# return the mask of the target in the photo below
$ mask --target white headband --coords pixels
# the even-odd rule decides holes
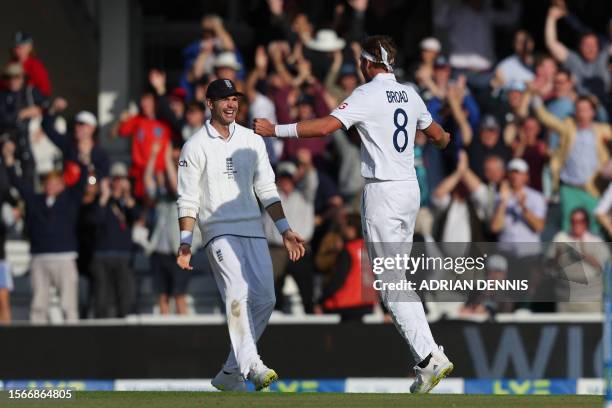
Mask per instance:
[[[388,54],[384,47],[381,45],[379,45],[381,54],[382,60],[378,60],[371,54],[364,50],[362,50],[361,55],[361,57],[374,63],[383,63],[389,72],[393,72],[393,69],[388,60]]]

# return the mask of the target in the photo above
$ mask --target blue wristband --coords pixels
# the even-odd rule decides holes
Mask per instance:
[[[275,220],[275,225],[278,231],[281,235],[285,232],[290,229],[289,223],[288,222],[286,218],[283,218],[276,221]]]

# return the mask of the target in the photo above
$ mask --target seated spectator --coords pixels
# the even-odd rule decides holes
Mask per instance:
[[[94,227],[94,251],[91,269],[93,280],[95,300],[95,317],[100,318],[125,317],[131,310],[135,296],[135,279],[133,271],[130,265],[132,252],[132,226],[141,214],[131,193],[131,187],[128,177],[127,165],[116,161],[112,166],[109,173],[110,179],[102,180],[100,186],[100,195],[97,203],[90,207],[86,216],[88,223]]]
[[[507,57],[498,63],[495,70],[496,82],[500,85],[515,83],[522,83],[531,82],[534,78],[534,58],[533,54],[534,46],[534,41],[530,34],[524,30],[518,30],[515,34],[513,44],[514,54]]]
[[[350,214],[341,229],[338,245],[341,249],[336,258],[332,274],[324,284],[321,302],[323,312],[328,313],[340,314],[342,322],[360,322],[365,315],[372,313],[376,300],[376,295],[371,285],[367,285],[362,267],[362,254],[365,249],[365,244],[362,234],[360,214]]]
[[[12,186],[17,189],[26,206],[26,226],[30,241],[31,263],[30,269],[33,293],[30,316],[32,323],[48,323],[50,288],[54,287],[58,290],[63,314],[66,322],[74,322],[78,320],[78,276],[76,261],[78,245],[76,231],[79,210],[87,177],[87,170],[81,165],[78,183],[66,188],[62,173],[53,172],[47,175],[44,181],[42,194],[35,194],[32,185],[27,183],[24,178],[17,175],[15,168],[15,144],[5,141],[2,152]]]
[[[572,210],[581,206],[592,212],[597,204],[600,193],[596,185],[595,180],[599,172],[607,162],[610,156],[607,143],[612,137],[612,131],[608,124],[594,122],[595,112],[595,106],[589,97],[578,97],[575,106],[575,117],[571,117],[561,120],[550,113],[543,105],[540,98],[535,97],[534,102],[536,117],[548,128],[560,134],[559,148],[552,153],[550,163],[554,187],[559,189],[562,217],[563,229],[567,231],[569,227],[569,215]],[[595,232],[599,231],[596,221],[592,220],[591,229]]]
[[[610,255],[607,244],[599,237],[589,232],[589,212],[583,208],[576,208],[570,214],[570,227],[569,232],[562,231],[556,234],[547,254],[548,258],[552,259],[555,268],[567,276],[557,279],[556,286],[557,297],[562,301],[557,304],[557,312],[587,312],[598,313],[602,311],[601,296],[603,288],[601,279],[605,262],[609,259]],[[567,249],[568,245],[576,252],[570,255]],[[556,243],[564,243],[564,245],[553,245]]]
[[[152,144],[156,141],[162,142],[161,153],[158,157],[155,168],[156,172],[164,172],[165,168],[165,162],[163,157],[171,139],[171,132],[169,127],[163,122],[157,119],[156,114],[156,106],[154,93],[145,92],[141,95],[140,102],[140,111],[138,115],[132,116],[126,112],[121,115],[121,119],[113,133],[117,134],[124,137],[131,137],[132,141],[132,161],[130,171],[130,175],[134,180],[134,193],[135,197],[141,199],[144,195],[144,186],[143,181],[144,171],[151,152]]]
[[[22,66],[27,78],[27,84],[35,88],[43,97],[48,98],[51,94],[51,84],[47,70],[44,65],[35,55],[33,40],[30,35],[22,31],[17,31],[14,35],[14,44],[11,53],[11,60],[18,63]]]
[[[160,142],[155,142],[144,174],[147,198],[155,209],[155,218],[150,245],[152,252],[150,262],[153,273],[154,289],[156,293],[160,314],[165,315],[170,314],[170,298],[174,298],[175,306],[175,313],[184,315],[188,313],[187,296],[191,272],[180,268],[176,262],[176,251],[180,244],[180,234],[176,219],[178,219],[178,209],[176,205],[177,195],[177,187],[178,149],[167,149],[165,159],[167,163],[165,173],[155,173],[154,168],[161,146]],[[198,248],[201,244],[201,236],[198,227],[194,231],[194,241],[191,247]]]
[[[293,162],[281,162],[277,167],[276,172],[278,189],[286,216],[292,223],[292,227],[305,241],[304,245],[308,248],[314,232],[314,200],[318,184],[317,173],[308,155],[300,155],[299,169]],[[270,216],[264,215],[264,230],[270,246],[270,252],[274,269],[276,297],[276,309],[285,310],[285,300],[282,292],[286,275],[291,274],[298,286],[305,313],[313,313],[313,288],[312,255],[308,249],[305,256],[297,262],[290,262],[286,250],[284,250],[282,238],[278,232]]]
[[[408,71],[413,75],[412,81],[421,89],[425,89],[429,86],[427,84],[433,83],[433,77],[434,64],[441,51],[441,45],[438,39],[431,37],[427,37],[420,42],[420,58],[416,65]]]
[[[0,134],[12,141],[16,146],[16,156],[22,170],[24,179],[30,184],[34,183],[35,165],[31,150],[29,134],[29,124],[32,119],[41,116],[42,109],[46,104],[46,100],[35,88],[26,84],[24,71],[20,63],[9,63],[2,72],[6,82],[6,89],[0,92]]]
[[[108,176],[109,168],[109,158],[106,151],[97,141],[95,135],[98,123],[94,114],[88,111],[80,111],[74,118],[74,128],[72,134],[62,134],[56,130],[55,122],[57,115],[65,110],[67,106],[67,102],[62,97],[54,100],[51,106],[43,117],[42,126],[45,133],[54,144],[61,150],[64,160],[79,162],[87,167],[90,176],[94,176],[98,180]]]
[[[480,130],[477,138],[468,146],[467,150],[470,161],[470,167],[481,180],[485,178],[483,165],[486,157],[493,155],[500,157],[505,163],[511,158],[511,150],[507,144],[502,138],[500,132],[500,126],[494,116],[490,115],[486,115],[480,123]]]
[[[545,30],[545,38],[547,47],[553,56],[569,70],[571,71],[576,78],[576,84],[579,91],[583,93],[587,92],[596,96],[601,101],[606,101],[607,97],[612,81],[608,66],[608,61],[610,53],[608,49],[600,47],[597,36],[593,33],[586,33],[581,36],[578,53],[568,49],[565,45],[558,40],[557,35],[557,22],[566,14],[565,10],[553,5],[550,7],[546,21]]]
[[[594,212],[597,220],[601,225],[607,235],[607,241],[610,241],[612,238],[612,183],[610,183],[603,194]]]
[[[435,10],[433,18],[435,26],[448,30],[448,37],[450,41],[450,59],[452,66],[456,68],[477,71],[485,71],[491,68],[495,60],[494,27],[499,26],[510,26],[518,20],[521,10],[520,3],[512,1],[504,1],[505,8],[501,10],[495,9],[490,2],[479,0],[464,0],[458,3],[444,2]]]
[[[528,186],[529,168],[524,160],[516,158],[510,161],[507,166],[508,176],[508,182],[502,182],[498,194],[497,205],[490,224],[491,231],[498,235],[498,242],[508,244],[501,247],[517,255],[536,255],[539,251],[539,246],[533,245],[527,247],[524,243],[535,243],[540,242],[540,233],[544,229],[547,206],[543,195]]]

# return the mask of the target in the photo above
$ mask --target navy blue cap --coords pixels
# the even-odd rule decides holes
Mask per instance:
[[[16,46],[29,43],[32,43],[32,37],[27,33],[23,31],[17,31],[14,35],[14,45]]]
[[[218,79],[211,82],[208,86],[206,94],[206,98],[213,99],[223,99],[232,96],[244,96],[244,94],[238,91],[232,81],[228,79]]]

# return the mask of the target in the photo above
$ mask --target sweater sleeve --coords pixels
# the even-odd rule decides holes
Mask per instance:
[[[178,165],[178,198],[177,202],[178,208],[179,218],[186,217],[196,218],[200,208],[201,185],[200,181],[205,165],[205,156],[201,148],[197,142],[199,140],[193,137],[183,146]]]
[[[252,137],[256,138],[255,146],[257,153],[257,162],[253,181],[255,193],[264,206],[264,208],[280,200],[275,181],[275,175],[272,169],[263,140],[260,136],[252,134]]]

